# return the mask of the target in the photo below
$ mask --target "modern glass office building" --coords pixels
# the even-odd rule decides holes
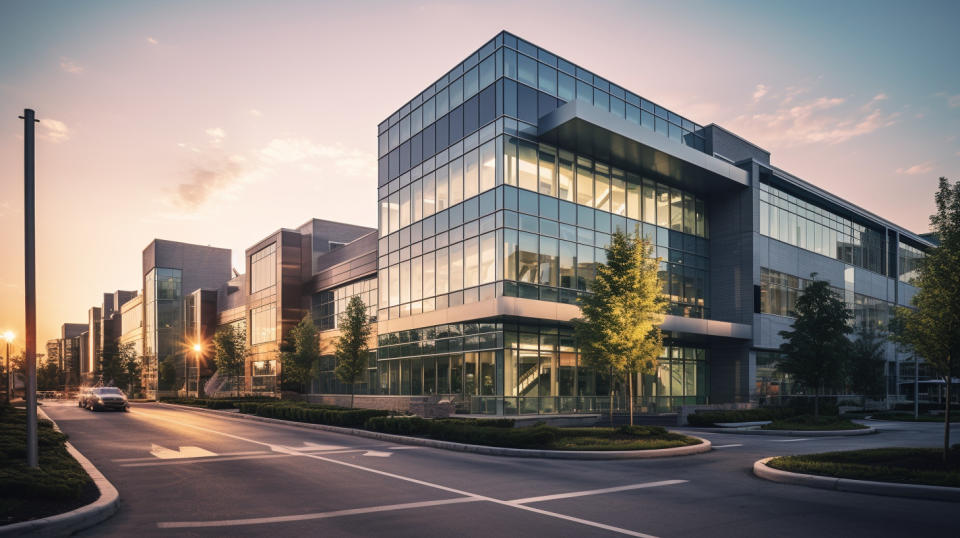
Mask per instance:
[[[663,288],[672,303],[664,325],[668,344],[656,375],[638,376],[638,408],[649,412],[671,410],[680,404],[755,400],[787,386],[774,373],[779,330],[789,326],[793,300],[814,272],[832,282],[861,320],[882,326],[894,304],[906,304],[913,292],[908,278],[929,242],[770,165],[769,152],[715,125],[702,126],[536,45],[503,31],[379,124],[379,235],[376,292],[378,339],[376,383],[368,391],[388,395],[444,395],[456,401],[460,410],[504,414],[596,411],[605,406],[612,383],[607,375],[581,366],[570,322],[579,315],[576,298],[586,293],[613,231],[639,233],[655,241]]]

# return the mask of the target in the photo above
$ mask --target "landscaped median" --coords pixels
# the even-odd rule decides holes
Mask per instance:
[[[688,416],[687,421],[691,426],[708,428],[713,427],[721,428],[724,433],[764,435],[850,436],[876,433],[875,429],[832,414],[816,417],[796,408],[757,408],[741,410],[722,410],[698,412]]]
[[[956,501],[960,501],[960,445],[954,445],[948,463],[942,462],[943,450],[930,448],[884,448],[769,458],[754,462],[754,473],[759,477],[774,481],[834,490],[885,495]]]
[[[104,520],[116,511],[117,493],[115,488],[78,452],[66,440],[66,436],[49,420],[38,420],[39,469],[31,469],[26,464],[26,414],[24,410],[0,404],[0,536],[15,536],[36,533],[47,535],[68,535]]]
[[[625,426],[618,428],[562,428],[538,424],[530,427],[516,428],[514,419],[463,419],[457,418],[429,419],[413,416],[397,416],[387,411],[364,409],[352,409],[298,402],[240,402],[238,406],[241,414],[231,413],[235,417],[270,421],[304,423],[306,427],[379,439],[399,443],[494,455],[575,459],[621,459],[675,456],[705,452],[711,449],[710,443],[703,439],[670,432],[659,426]]]

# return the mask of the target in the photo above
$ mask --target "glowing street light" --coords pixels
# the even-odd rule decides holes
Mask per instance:
[[[203,350],[203,346],[199,343],[194,343],[192,347],[195,355],[196,375],[196,397],[199,398],[200,397],[199,390],[199,377],[200,379],[199,370],[199,363],[200,355]]]

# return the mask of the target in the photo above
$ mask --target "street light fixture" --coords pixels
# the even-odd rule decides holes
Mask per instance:
[[[196,373],[196,397],[199,398],[200,397],[199,390],[199,377],[200,379],[199,370],[199,360],[203,347],[200,343],[195,343],[192,347],[195,355]]]
[[[8,402],[12,400],[12,375],[10,365],[10,344],[15,338],[15,334],[9,330],[3,333],[2,337],[6,342],[6,352],[5,356],[6,360],[7,386],[7,398]]]

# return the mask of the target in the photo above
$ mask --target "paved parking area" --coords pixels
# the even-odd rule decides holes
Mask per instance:
[[[880,446],[939,446],[943,425],[875,422],[881,434],[839,438],[767,437],[689,431],[713,441],[715,451],[688,457],[647,460],[593,461],[506,458],[399,445],[359,437],[258,422],[148,404],[134,404],[131,413],[90,413],[71,404],[50,402],[43,408],[120,491],[120,512],[108,522],[87,532],[91,536],[167,535],[188,536],[258,535],[388,536],[591,536],[595,535],[672,536],[699,534],[706,536],[892,536],[924,532],[956,534],[955,504],[835,492],[772,483],[753,477],[752,462],[766,456]]]

